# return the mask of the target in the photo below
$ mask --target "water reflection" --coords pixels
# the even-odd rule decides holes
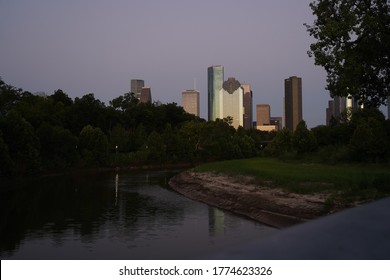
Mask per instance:
[[[210,207],[208,212],[209,214],[209,230],[210,236],[219,236],[224,235],[225,231],[225,218],[224,211],[221,210],[217,208],[214,208]]]
[[[21,259],[151,259],[192,258],[207,251],[236,242],[249,237],[256,237],[273,232],[275,230],[186,198],[162,186],[172,174],[168,172],[146,172],[140,173],[91,174],[80,176],[67,176],[49,177],[26,181],[18,187],[8,187],[0,190],[1,224],[0,255],[2,259],[12,258]]]
[[[116,173],[115,178],[115,206],[117,206],[118,195],[119,183],[119,175],[120,174]]]

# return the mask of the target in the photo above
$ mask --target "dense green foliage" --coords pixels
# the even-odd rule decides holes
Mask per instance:
[[[108,107],[91,93],[73,100],[60,89],[48,96],[37,95],[13,87],[0,80],[0,175],[27,174],[57,169],[79,167],[128,166],[161,163],[181,163],[251,157],[259,154],[264,140],[270,140],[270,134],[257,131],[236,130],[228,124],[229,119],[208,122],[187,113],[175,103],[159,105],[139,102],[132,93],[127,93],[112,100]]]
[[[32,174],[37,172],[71,168],[96,167],[136,166],[171,163],[194,163],[219,160],[247,158],[258,156],[270,156],[285,159],[300,159],[318,162],[334,163],[355,161],[379,163],[390,161],[390,123],[378,109],[357,110],[350,116],[332,120],[331,126],[319,126],[309,130],[303,120],[292,134],[286,127],[279,132],[265,132],[240,128],[236,129],[231,126],[228,119],[207,122],[187,113],[174,103],[161,105],[139,103],[132,93],[127,93],[112,100],[108,106],[95,98],[92,93],[73,100],[61,90],[56,90],[53,95],[46,96],[34,95],[6,84],[0,80],[0,175]]]
[[[327,88],[333,96],[351,96],[367,107],[375,107],[387,103],[387,99],[390,94],[390,2],[386,0],[339,0],[335,1],[323,0],[311,2],[310,6],[316,18],[313,25],[305,24],[308,31],[317,41],[310,46],[309,56],[314,56],[316,64],[324,67],[327,73]]]

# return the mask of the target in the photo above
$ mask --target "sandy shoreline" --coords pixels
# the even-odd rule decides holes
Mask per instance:
[[[217,174],[207,173],[201,173],[189,171],[184,171],[171,178],[169,185],[176,191],[192,199],[200,201],[213,206],[246,216],[262,223],[278,228],[283,228],[328,214],[325,210],[325,203],[327,196],[323,194],[296,194],[287,192],[280,188],[268,187],[266,182],[262,185],[254,184],[251,177],[231,177]]]

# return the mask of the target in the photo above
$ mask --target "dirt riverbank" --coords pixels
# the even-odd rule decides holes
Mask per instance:
[[[267,186],[267,182],[262,183],[262,185],[257,185],[251,177],[231,177],[217,174],[186,171],[173,177],[169,183],[172,188],[178,192],[192,199],[204,202],[204,203],[239,214],[244,215],[260,222],[278,228],[284,228],[311,219],[322,216],[327,214],[326,207],[326,202],[327,196],[324,194],[294,194],[273,186]]]

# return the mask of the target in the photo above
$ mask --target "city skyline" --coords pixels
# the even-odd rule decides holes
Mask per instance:
[[[130,78],[145,79],[153,91],[153,99],[164,103],[173,102],[180,103],[182,89],[193,88],[193,80],[197,79],[197,89],[200,93],[201,117],[207,120],[207,77],[204,70],[210,65],[224,65],[226,77],[233,76],[242,83],[250,82],[253,93],[253,104],[266,103],[271,105],[276,115],[283,115],[283,79],[294,74],[305,78],[304,100],[313,106],[305,108],[304,114],[312,126],[325,123],[324,109],[329,98],[324,88],[326,76],[322,68],[314,65],[314,60],[306,55],[312,41],[303,24],[314,20],[309,4],[311,0],[290,1],[286,0],[254,1],[250,0],[236,1],[133,1],[116,2],[104,1],[55,1],[41,0],[33,1],[22,0],[0,2],[0,37],[5,38],[0,47],[0,75],[5,82],[32,92],[43,91],[51,95],[56,89],[61,89],[73,98],[92,93],[105,104],[128,91]],[[225,18],[234,18],[238,11],[244,15],[243,20],[226,21]],[[233,34],[238,34],[237,40],[244,43],[230,44]]]
[[[0,77],[7,83],[31,92],[45,92],[52,95],[56,89],[61,89],[73,98],[90,93],[107,105],[109,101],[129,91],[129,80],[135,78],[145,79],[153,91],[153,99],[166,103],[181,103],[181,92],[185,89],[192,88],[193,80],[197,81],[197,89],[200,93],[200,117],[207,119],[207,77],[204,69],[211,65],[224,65],[226,77],[234,77],[242,83],[250,83],[253,94],[253,104],[265,103],[270,104],[275,115],[283,116],[283,79],[296,74],[305,80],[305,86],[302,93],[305,104],[302,112],[309,127],[325,124],[325,109],[330,98],[326,90],[326,72],[320,67],[314,65],[314,59],[308,57],[307,52],[313,40],[302,24],[312,23],[315,19],[309,6],[310,0],[289,1],[285,0],[254,1],[250,0],[234,1],[174,1],[140,0],[115,2],[86,0],[81,1],[17,0],[0,2],[0,36],[5,39],[0,46]],[[224,20],[236,17],[238,11],[245,16],[241,20]],[[231,43],[235,35],[238,42]]]

